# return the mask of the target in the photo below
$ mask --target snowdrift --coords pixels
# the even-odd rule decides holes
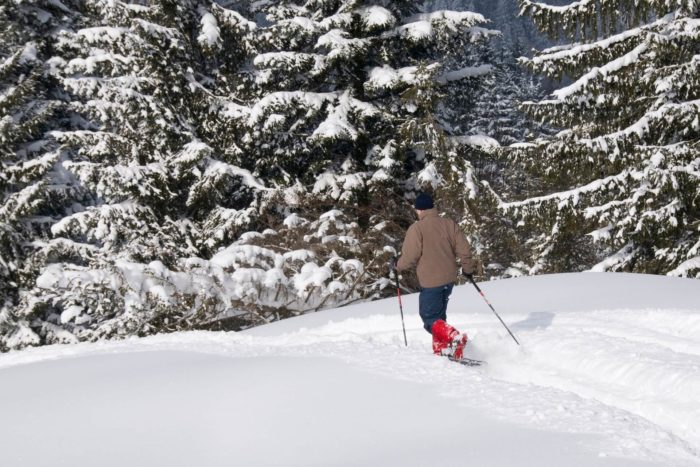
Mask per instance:
[[[483,291],[523,345],[518,348],[470,284],[456,287],[448,309],[449,320],[470,335],[469,355],[489,361],[481,368],[467,368],[430,355],[430,336],[423,331],[417,313],[417,294],[403,297],[409,347],[404,346],[397,300],[390,299],[324,311],[238,333],[191,332],[122,341],[47,347],[0,355],[0,466],[192,466],[352,465],[415,466],[700,466],[700,281],[646,275],[583,273],[520,278],[481,284]]]

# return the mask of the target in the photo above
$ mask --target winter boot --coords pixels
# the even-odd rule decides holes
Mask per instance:
[[[437,355],[441,355],[450,356],[456,359],[462,359],[464,348],[467,342],[467,335],[460,332],[442,320],[437,320],[433,325],[431,330],[433,338],[433,352]]]

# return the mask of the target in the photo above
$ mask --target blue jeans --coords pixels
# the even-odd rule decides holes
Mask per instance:
[[[423,321],[425,330],[430,333],[434,322],[438,320],[446,321],[446,311],[449,298],[453,288],[454,283],[449,283],[438,287],[424,288],[421,287],[419,297],[419,314]]]

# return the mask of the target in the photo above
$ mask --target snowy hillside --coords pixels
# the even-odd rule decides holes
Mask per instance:
[[[699,466],[700,454],[700,282],[696,280],[626,274],[583,273],[520,278],[482,284],[484,292],[523,345],[518,348],[471,286],[456,287],[447,313],[451,322],[470,334],[469,355],[489,361],[485,367],[467,368],[430,355],[430,336],[422,330],[417,313],[417,295],[404,297],[409,346],[404,348],[397,301],[390,299],[306,315],[239,333],[181,333],[115,342],[44,347],[0,355],[0,465],[5,466],[297,466],[363,465],[392,466]]]

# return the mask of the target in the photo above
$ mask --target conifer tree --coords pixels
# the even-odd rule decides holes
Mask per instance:
[[[450,52],[449,42],[465,45],[494,35],[478,26],[485,18],[468,12],[419,12],[412,2],[382,2],[371,5],[353,1],[212,3],[201,0],[134,2],[92,0],[74,3],[35,2],[61,11],[44,28],[28,25],[29,40],[9,42],[14,49],[2,52],[6,64],[36,67],[37,85],[33,97],[48,96],[59,110],[22,141],[7,143],[3,158],[3,194],[10,208],[17,199],[34,208],[20,210],[22,218],[2,220],[3,235],[11,239],[0,272],[11,280],[0,322],[3,348],[200,328],[243,328],[292,314],[377,296],[387,284],[384,262],[398,244],[412,214],[408,202],[417,189],[431,185],[456,156],[445,144],[445,126],[434,114],[446,87],[459,85],[472,68],[440,61]],[[43,202],[37,204],[22,193],[13,166],[21,162],[40,184]],[[34,35],[43,38],[46,52],[19,62],[12,58]],[[3,67],[3,91],[30,74]],[[42,231],[30,236],[24,217],[42,221]],[[31,272],[19,274],[18,254]],[[17,101],[12,115],[20,114],[26,103]],[[33,8],[34,2],[21,2],[17,8]],[[59,17],[72,23],[56,28]]]
[[[522,168],[537,179],[539,193],[501,205],[519,220],[521,232],[531,247],[531,272],[566,271],[586,269],[659,273],[696,277],[700,274],[700,149],[700,60],[700,13],[697,1],[611,0],[601,2],[585,0],[561,8],[520,0],[522,12],[532,18],[540,29],[555,37],[567,37],[572,43],[544,50],[531,59],[522,60],[526,68],[553,78],[570,77],[573,83],[556,90],[550,98],[522,105],[527,114],[564,129],[554,137],[512,148],[509,152],[515,168]]]
[[[294,195],[284,197],[293,201],[282,208],[277,224],[292,210],[307,219],[332,207],[358,216],[360,241],[375,236],[376,229],[386,229],[384,241],[364,251],[368,260],[381,256],[384,261],[375,261],[363,280],[367,289],[385,274],[385,261],[392,250],[387,245],[399,246],[401,238],[400,232],[410,224],[412,213],[407,201],[420,188],[434,189],[438,171],[448,166],[446,148],[443,143],[445,128],[436,118],[438,102],[444,97],[443,88],[462,85],[474,68],[448,58],[462,49],[496,34],[479,26],[485,20],[482,16],[467,12],[439,11],[421,13],[412,2],[379,2],[375,4],[351,1],[313,1],[298,4],[281,2],[260,4],[251,14],[264,15],[269,23],[263,26],[249,24],[252,40],[246,41],[255,51],[247,108],[239,108],[240,151],[236,163],[261,179],[270,180],[279,187],[294,190]]]
[[[42,342],[65,342],[109,336],[186,328],[192,325],[191,299],[181,293],[179,303],[144,288],[144,280],[159,284],[164,281],[157,277],[163,270],[178,269],[178,259],[198,254],[196,228],[183,214],[193,170],[196,174],[197,151],[187,144],[197,140],[189,105],[194,100],[190,91],[190,38],[177,28],[189,30],[188,17],[196,15],[192,5],[154,2],[149,6],[119,2],[88,1],[75,6],[73,27],[52,30],[46,35],[53,55],[42,64],[46,81],[55,82],[55,93],[63,99],[67,121],[73,122],[55,127],[45,135],[60,145],[57,151],[65,184],[81,194],[50,225],[50,237],[29,259],[38,268],[35,284],[24,292],[16,314],[30,323]]]
[[[55,127],[65,124],[64,106],[57,96],[55,83],[45,77],[44,62],[51,52],[51,45],[47,37],[54,28],[69,26],[72,19],[69,0],[63,3],[35,0],[23,2],[5,2],[0,8],[0,350],[38,343],[39,339],[25,318],[16,312],[21,290],[31,287],[37,272],[37,265],[29,258],[48,238],[50,225],[66,211],[79,194],[66,178],[60,166],[61,156],[58,145],[46,134]]]

